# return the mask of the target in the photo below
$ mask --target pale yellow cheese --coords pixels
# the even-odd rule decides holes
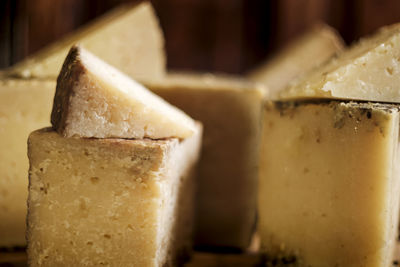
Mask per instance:
[[[225,246],[245,249],[248,245],[256,224],[256,194],[260,121],[260,112],[265,90],[261,86],[238,79],[207,74],[169,74],[165,80],[146,84],[148,88],[185,112],[195,119],[201,121],[204,126],[203,146],[198,171],[198,186],[196,219],[195,242],[196,246]]]
[[[194,169],[198,157],[201,144],[201,126],[197,125],[195,134],[190,138],[181,141],[177,139],[148,140],[64,138],[49,128],[36,131],[29,136],[28,149],[30,164],[28,214],[28,262],[31,266],[178,266],[188,255],[191,245],[191,231],[193,223]]]
[[[308,31],[293,41],[281,50],[271,59],[259,66],[248,74],[248,78],[254,81],[260,82],[268,86],[272,99],[276,99],[281,91],[287,86],[290,81],[306,73],[327,60],[338,52],[342,50],[344,45],[343,41],[337,32],[329,26],[322,24],[318,24]]]
[[[115,66],[128,75],[137,79],[151,79],[162,76],[165,71],[165,62],[164,41],[162,32],[155,14],[150,2],[145,1],[139,4],[122,5],[104,16],[68,35],[61,40],[54,43],[12,67],[7,73],[13,76],[27,78],[31,77],[46,78],[56,78],[61,68],[63,62],[71,46],[75,43],[79,43],[108,63]]]
[[[400,83],[400,24],[385,27],[379,30],[376,34],[361,40],[319,68],[301,78],[283,91],[280,96],[284,99],[307,98],[327,98],[363,100],[400,103],[400,91],[398,87]]]
[[[263,250],[271,256],[279,256],[296,263],[296,266],[323,267],[341,266],[352,267],[382,267],[391,266],[393,249],[397,238],[400,187],[398,142],[399,128],[399,113],[398,106],[380,104],[358,103],[345,103],[333,101],[318,103],[309,102],[268,104],[265,109],[262,138],[258,197],[259,219],[258,227]]]
[[[65,137],[75,136],[105,138],[109,137],[126,138],[148,138],[157,139],[173,137],[182,138],[190,137],[196,129],[194,120],[177,108],[171,105],[141,85],[79,46],[73,46],[66,59],[57,81],[57,86],[51,120],[54,128]]]
[[[25,239],[26,207],[28,181],[27,177],[28,173],[27,143],[27,139],[30,132],[38,128],[50,125],[50,113],[56,84],[55,81],[21,80],[7,79],[9,80],[0,80],[0,247],[24,246],[26,243]]]
[[[102,59],[115,65],[131,76],[142,79],[150,79],[163,76],[165,69],[165,58],[163,37],[153,10],[149,2],[144,2],[138,5],[123,5],[90,24],[67,36],[60,41],[53,44],[29,58],[7,70],[0,72],[0,207],[0,247],[24,246],[26,244],[25,237],[27,182],[28,161],[26,155],[26,141],[30,132],[36,129],[50,125],[49,119],[56,85],[55,81],[70,46],[77,41],[93,52],[100,55]],[[26,79],[13,79],[9,77],[20,77]],[[30,79],[35,76],[39,79]]]

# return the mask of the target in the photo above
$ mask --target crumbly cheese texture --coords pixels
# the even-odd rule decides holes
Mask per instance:
[[[0,81],[0,247],[24,246],[26,244],[25,237],[27,191],[28,183],[28,159],[26,155],[27,147],[26,141],[30,132],[36,129],[50,125],[49,120],[51,109],[51,105],[56,85],[55,81],[22,80],[6,79]]]
[[[250,72],[247,77],[254,81],[260,82],[268,86],[271,98],[276,99],[281,91],[294,79],[306,73],[317,66],[321,64],[343,49],[344,45],[343,41],[337,32],[329,26],[322,24],[318,24],[295,40],[283,49],[277,53],[274,57]]]
[[[198,179],[195,240],[196,246],[225,246],[245,249],[248,245],[252,234],[254,230],[256,218],[256,193],[260,120],[260,112],[265,90],[259,85],[230,77],[214,76],[210,74],[183,74],[176,73],[168,75],[165,80],[146,85],[154,92],[186,112],[195,119],[201,121],[204,126],[202,153],[198,168]]]
[[[30,266],[178,266],[191,248],[191,226],[193,225],[194,167],[198,157],[201,144],[201,128],[199,124],[195,135],[182,141],[177,139],[151,140],[64,138],[49,128],[36,131],[30,135],[28,143],[28,154],[30,163],[29,178],[28,220],[27,238],[28,242],[28,262]]]
[[[157,139],[174,137],[179,138],[186,138],[191,136],[196,129],[194,120],[181,111],[113,67],[107,64],[84,49],[78,46],[73,46],[66,59],[57,81],[57,86],[51,118],[52,125],[59,133],[66,137],[74,136],[104,138],[112,137],[121,138],[148,138]]]
[[[280,97],[284,99],[307,98],[328,98],[362,100],[385,102],[400,102],[400,92],[398,88],[400,81],[400,24],[395,24],[381,29],[375,34],[367,38],[361,40],[319,68],[296,81],[282,92]]]
[[[334,101],[322,103],[279,103],[267,105],[265,109],[261,151],[258,200],[259,214],[259,223],[258,227],[264,252],[294,261],[300,266],[320,267],[345,266],[351,267],[362,266],[368,267],[391,266],[394,247],[397,237],[400,187],[398,141],[399,111],[397,106],[380,104],[358,103],[343,103]]]
[[[152,79],[155,77],[163,76],[165,71],[165,58],[163,34],[161,30],[156,16],[150,2],[144,2],[134,5],[122,5],[104,16],[70,34],[61,40],[47,47],[25,60],[12,67],[7,73],[18,77],[29,78],[35,77],[40,78],[51,78],[55,79],[60,71],[63,62],[71,46],[75,43],[79,43],[85,46],[88,50],[97,55],[103,60],[117,67],[128,75],[136,79]]]

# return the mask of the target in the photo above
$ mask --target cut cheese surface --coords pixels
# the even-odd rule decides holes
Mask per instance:
[[[361,40],[319,68],[304,76],[284,90],[279,97],[285,99],[308,98],[329,98],[392,102],[400,103],[400,90],[397,88],[400,83],[400,23],[380,29],[376,34]]]
[[[155,14],[150,2],[144,2],[134,5],[122,5],[104,16],[70,34],[61,40],[54,43],[12,67],[8,73],[14,76],[26,78],[36,77],[39,78],[56,78],[61,69],[64,60],[71,46],[76,43],[83,45],[90,51],[100,57],[101,59],[118,68],[128,75],[134,78],[143,80],[163,76],[165,69],[165,62],[164,41],[162,32]]]
[[[36,129],[50,125],[50,117],[51,107],[56,85],[55,81],[22,80],[6,79],[0,81],[0,247],[24,246],[26,244],[25,237],[27,189],[28,183],[27,177],[29,168],[27,155],[27,139],[30,132]]]
[[[64,138],[49,128],[36,131],[30,135],[29,142],[30,178],[28,208],[28,266],[180,266],[191,247],[191,233],[193,222],[194,170],[201,146],[201,126],[197,125],[196,131],[193,136],[182,141],[177,139],[155,140],[100,139],[86,138]]]
[[[157,139],[173,137],[182,138],[190,137],[195,132],[195,122],[182,111],[168,103],[113,67],[107,64],[84,49],[78,46],[73,46],[66,59],[57,81],[57,86],[51,119],[53,127],[61,134],[66,137],[75,136],[105,138],[109,137],[124,138],[148,138]]]
[[[281,91],[287,86],[290,81],[304,74],[324,62],[343,49],[344,45],[343,41],[337,32],[329,26],[323,24],[319,24],[296,39],[277,53],[274,57],[252,71],[248,74],[248,78],[254,81],[260,82],[268,86],[272,99],[276,99]]]
[[[202,153],[198,168],[198,179],[195,240],[195,246],[221,246],[245,249],[248,245],[255,226],[256,218],[256,193],[258,158],[258,153],[261,107],[265,92],[262,85],[246,82],[240,79],[203,74],[176,73],[167,75],[166,80],[145,84],[149,89],[186,112],[195,119],[201,121],[204,126]]]
[[[263,250],[270,255],[290,258],[301,266],[320,267],[345,266],[349,267],[364,266],[391,266],[394,247],[397,237],[400,186],[398,141],[399,129],[399,111],[396,105],[344,102],[328,102],[278,103],[267,105],[265,109],[261,151],[259,191],[258,203],[259,211],[259,230]]]

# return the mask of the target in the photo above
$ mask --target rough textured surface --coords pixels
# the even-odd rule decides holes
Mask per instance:
[[[192,137],[180,142],[176,139],[154,141],[146,140],[64,138],[48,128],[36,131],[31,134],[28,142],[30,166],[30,176],[28,208],[28,259],[30,266],[93,266],[97,265],[120,266],[175,266],[190,249],[194,186],[193,171],[198,156],[201,143],[201,129],[199,125],[196,134]]]
[[[107,64],[84,49],[78,46],[72,46],[57,80],[57,86],[51,119],[53,127],[61,134],[66,137],[72,136],[106,138],[110,137],[123,138],[150,138],[155,139],[175,137],[184,138],[191,136],[195,130],[195,122],[183,112],[168,103],[113,67]]]
[[[149,3],[143,3],[139,5],[124,5],[91,24],[70,35],[10,69],[0,72],[0,135],[1,139],[0,146],[0,247],[7,246],[22,246],[26,244],[24,235],[25,229],[26,202],[27,192],[27,178],[28,163],[26,155],[26,141],[30,132],[36,129],[48,126],[56,84],[55,80],[71,45],[76,42],[83,44],[87,48],[95,53],[100,54],[103,59],[117,66],[131,76],[144,79],[162,76],[165,70],[165,57],[163,47],[163,37],[153,10]],[[10,79],[10,75],[19,77],[28,78],[36,77],[41,79]]]
[[[22,80],[6,79],[0,81],[0,247],[24,246],[26,244],[25,237],[26,211],[27,190],[28,182],[27,178],[28,174],[28,159],[26,155],[27,147],[26,141],[30,132],[36,129],[50,125],[49,121],[51,106],[56,84],[55,81]]]
[[[265,109],[261,151],[259,193],[259,233],[261,237],[261,246],[269,255],[286,257],[300,266],[322,267],[343,266],[390,266],[395,242],[397,238],[399,199],[400,190],[399,185],[400,177],[398,173],[399,159],[398,151],[399,113],[397,106],[380,104],[328,102],[322,103],[279,103],[268,105]]]
[[[381,29],[375,34],[360,41],[341,53],[319,68],[296,81],[282,92],[280,97],[284,99],[313,98],[329,98],[362,100],[400,103],[400,92],[398,88],[400,81],[400,24],[396,24]]]
[[[269,88],[271,98],[276,99],[279,94],[288,84],[292,80],[306,73],[324,62],[343,49],[344,45],[343,41],[337,32],[325,24],[320,24],[315,26],[310,30],[292,42],[286,47],[277,53],[276,56],[266,62],[248,74],[249,79],[265,84]]]
[[[195,244],[199,246],[225,246],[245,249],[249,244],[250,238],[255,226],[256,216],[256,193],[260,120],[260,113],[264,90],[254,84],[231,78],[206,75],[170,74],[167,79],[146,85],[154,92],[186,112],[195,119],[201,121],[204,126],[204,138],[201,158],[199,163],[198,196]]]
[[[134,5],[122,5],[104,16],[81,28],[57,42],[47,47],[11,68],[8,73],[18,77],[29,78],[35,77],[40,78],[56,78],[61,68],[63,62],[71,46],[76,43],[84,45],[88,50],[97,55],[103,60],[115,66],[128,75],[137,79],[152,79],[155,77],[163,76],[165,71],[165,64],[164,39],[155,14],[150,2],[144,2]]]

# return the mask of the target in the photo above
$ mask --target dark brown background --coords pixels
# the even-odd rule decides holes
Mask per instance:
[[[384,25],[400,21],[400,0],[394,0],[200,0],[152,0],[156,10],[166,37],[166,48],[168,56],[168,67],[175,69],[185,69],[237,73],[242,73],[257,64],[317,21],[324,21],[337,29],[348,43]],[[8,66],[20,60],[67,33],[123,2],[138,2],[130,0],[105,0],[101,1],[89,0],[0,0],[0,67]]]

